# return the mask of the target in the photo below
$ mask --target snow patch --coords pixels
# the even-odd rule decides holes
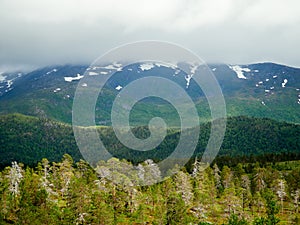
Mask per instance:
[[[13,80],[8,80],[7,83],[7,88],[10,88],[12,86],[13,82]]]
[[[256,73],[260,71],[258,70],[254,70],[255,73],[256,71]]]
[[[271,91],[269,90],[265,90],[265,93],[269,93]]]
[[[159,67],[165,67],[169,68],[176,69],[176,66],[175,66],[171,64],[160,62],[159,63],[155,63],[156,66]]]
[[[12,90],[13,88],[12,87],[10,88],[5,90],[6,93]]]
[[[216,71],[216,68],[213,68],[212,71]]]
[[[146,64],[142,64],[138,67],[143,71],[150,70],[153,68],[154,68],[154,64],[150,63],[144,63]]]
[[[52,92],[56,93],[62,90],[60,89],[62,88],[57,88]]]
[[[120,90],[122,89],[122,86],[118,85],[115,89],[119,91]]]
[[[84,76],[79,74],[78,73],[76,77],[64,77],[64,80],[67,82],[71,82],[75,80],[79,80],[83,78]]]
[[[90,76],[99,75],[98,73],[91,71],[89,73]]]
[[[116,69],[114,65],[108,65],[104,67],[101,68],[107,69],[111,69],[115,70]],[[96,68],[97,70],[97,67],[93,67]],[[95,69],[94,68],[94,70],[95,70]]]
[[[285,78],[282,84],[281,84],[284,89],[285,86],[288,82],[287,78],[286,80]]]
[[[122,64],[114,62],[114,63],[109,65],[98,67],[100,66],[95,66],[90,69],[94,70],[102,69],[113,70],[122,71],[123,67],[122,69]]]
[[[114,66],[119,68],[123,66],[122,65],[121,63],[114,62],[113,64]]]
[[[264,80],[267,82],[270,80],[268,78]]]
[[[274,86],[270,87],[270,90],[273,90],[274,88]]]
[[[237,75],[238,78],[241,79],[247,79],[244,74],[243,72],[250,72],[252,71],[248,68],[243,68],[237,65],[232,65],[228,67],[233,70]]]
[[[277,78],[277,75],[274,75],[273,77],[274,79]]]
[[[57,72],[57,69],[53,69],[53,70],[47,72],[46,74],[48,75],[52,73],[53,72]]]
[[[187,75],[186,74],[185,79],[187,83],[186,84],[186,88],[188,88],[190,83],[190,81],[192,77],[192,75]]]
[[[258,84],[263,84],[263,81],[259,81]]]
[[[264,101],[261,101],[261,104],[265,106],[266,105]]]
[[[196,71],[198,67],[197,65],[193,65],[189,68],[191,68],[191,74],[195,74]]]
[[[105,71],[101,71],[100,74],[105,75],[109,73]]]
[[[191,64],[190,69],[191,74],[187,74],[185,77],[186,83],[187,81],[186,85],[186,88],[188,88],[190,84],[190,81],[195,73],[198,67],[198,65],[192,65]]]

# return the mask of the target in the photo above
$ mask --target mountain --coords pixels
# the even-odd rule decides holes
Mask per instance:
[[[137,79],[149,76],[165,77],[177,83],[189,94],[195,103],[202,122],[209,121],[211,117],[207,101],[201,89],[197,85],[192,77],[195,66],[187,64],[191,72],[187,74],[175,67],[157,63],[138,63],[126,66],[119,63],[113,63],[97,68],[89,67],[85,65],[75,65],[51,66],[35,70],[28,73],[17,72],[13,73],[0,73],[0,114],[18,113],[52,119],[70,124],[72,119],[71,114],[74,94],[79,81],[84,76],[104,76],[110,71],[116,72],[112,78],[106,83],[96,105],[96,123],[102,125],[110,125],[110,119],[112,103],[125,86]],[[216,77],[225,97],[228,116],[243,116],[264,117],[286,122],[300,123],[300,69],[272,63],[257,63],[259,64],[241,65],[212,64],[208,65]],[[155,116],[161,116],[172,126],[180,126],[178,114],[172,105],[156,98],[143,99],[135,105],[130,116],[133,125],[144,125]]]
[[[83,157],[78,148],[70,125],[48,119],[21,115],[21,114],[0,115],[0,167],[10,165],[12,161],[17,161],[22,162],[28,165],[34,165],[43,158],[47,158],[50,161],[59,161],[65,153],[70,154],[76,162]],[[267,155],[278,155],[278,160],[287,159],[295,159],[300,156],[300,125],[293,124],[262,118],[236,117],[228,118],[227,128],[223,142],[218,157],[251,157],[256,156],[260,159]],[[167,135],[162,143],[155,149],[147,151],[135,151],[124,147],[116,137],[112,128],[103,126],[98,128],[99,134],[104,145],[112,155],[122,159],[127,159],[133,162],[140,162],[150,158],[158,161],[165,158],[173,152],[178,143],[180,135],[180,131],[175,129],[169,130]],[[195,155],[201,154],[206,147],[210,132],[210,123],[204,123],[201,127],[198,145],[195,151]],[[147,127],[137,127],[132,130],[139,138],[146,138],[149,134]],[[192,128],[189,132],[195,132]]]

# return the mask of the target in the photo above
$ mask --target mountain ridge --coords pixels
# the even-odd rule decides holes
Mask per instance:
[[[17,73],[6,75],[8,80],[2,80],[0,83],[0,114],[13,113],[20,113],[28,115],[51,118],[63,122],[71,123],[72,103],[75,91],[81,76],[86,72],[87,75],[92,74],[105,75],[105,72],[111,69],[116,69],[115,78],[109,80],[105,87],[103,100],[98,102],[96,109],[96,114],[97,124],[110,125],[110,111],[113,100],[122,89],[125,86],[135,79],[148,76],[155,72],[159,75],[173,79],[194,98],[196,106],[202,122],[210,120],[210,111],[206,100],[202,92],[193,80],[181,71],[178,72],[171,68],[154,66],[142,67],[142,63],[123,68],[122,66],[112,64],[99,71],[87,70],[89,67],[85,65],[73,65],[69,64],[62,66],[51,66],[38,69],[24,75]],[[228,116],[237,116],[241,115],[259,117],[266,117],[282,121],[286,121],[296,123],[300,123],[300,69],[273,63],[257,63],[245,65],[210,64],[209,66],[216,77],[224,94],[227,106]],[[134,124],[145,125],[151,116],[156,115],[155,108],[161,109],[160,114],[164,114],[173,119],[172,124],[178,126],[178,122],[174,121],[176,116],[170,107],[165,104],[159,106],[157,102],[142,102],[137,105],[137,112],[132,117],[136,117]]]

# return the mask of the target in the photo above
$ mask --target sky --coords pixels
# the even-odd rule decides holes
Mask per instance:
[[[205,62],[212,63],[247,64],[266,61],[300,67],[300,1],[296,0],[125,0],[0,0],[0,68],[13,69],[42,67],[47,65],[76,64],[89,64],[106,52],[118,46],[132,42],[146,40],[159,40],[178,44],[194,52],[202,58]]]

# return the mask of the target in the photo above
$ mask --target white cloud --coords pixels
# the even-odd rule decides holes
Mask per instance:
[[[1,32],[0,41],[0,61],[4,65],[17,65],[21,64],[38,65],[65,63],[90,62],[104,52],[123,43],[147,39],[155,39],[174,42],[188,47],[207,60],[224,61],[231,63],[247,62],[265,60],[270,61],[274,60],[285,63],[292,64],[298,63],[300,53],[293,47],[298,45],[300,18],[300,2],[296,0],[191,0],[129,0],[125,1],[117,0],[45,0],[41,1],[31,0],[0,0],[0,28]]]
[[[257,0],[250,4],[242,17],[241,21],[251,24],[255,26],[286,26],[298,24],[299,26],[300,18],[300,2],[296,0],[284,0],[286,1],[278,0]]]

